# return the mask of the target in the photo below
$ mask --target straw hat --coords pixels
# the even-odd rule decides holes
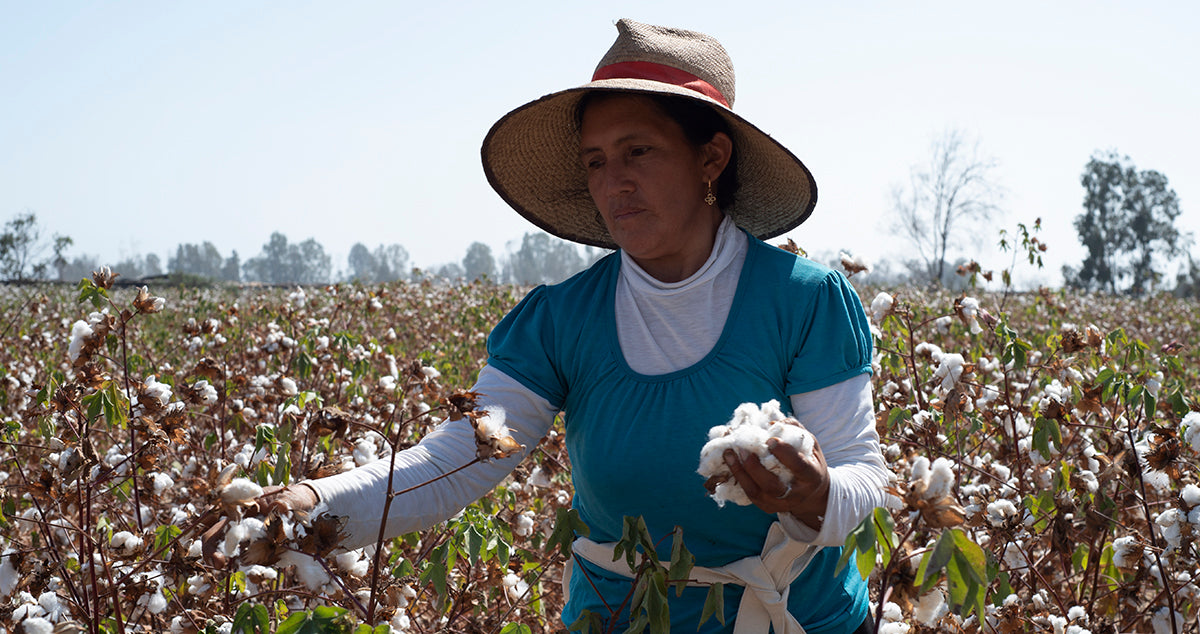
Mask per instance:
[[[773,238],[801,224],[811,213],[816,201],[816,186],[808,169],[787,149],[731,110],[734,99],[734,74],[731,60],[719,42],[710,36],[693,31],[648,25],[625,19],[617,21],[618,37],[597,67],[591,83],[548,95],[511,111],[494,124],[485,139],[481,150],[484,169],[490,184],[517,212],[545,231],[567,240],[612,249],[617,248],[602,221],[588,190],[585,171],[579,159],[579,134],[575,112],[582,96],[589,91],[618,91],[678,95],[708,104],[728,122],[735,149],[738,187],[732,206],[722,210],[740,226],[761,239]]]

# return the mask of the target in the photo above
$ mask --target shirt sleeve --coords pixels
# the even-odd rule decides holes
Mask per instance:
[[[792,395],[790,399],[795,416],[815,437],[826,459],[830,480],[829,500],[821,530],[817,531],[787,513],[778,514],[781,523],[792,539],[824,546],[842,546],[851,530],[877,507],[888,506],[893,497],[884,490],[891,482],[892,476],[883,459],[876,430],[870,379],[869,375],[860,374],[840,383],[811,392]]]
[[[514,309],[507,314],[489,335],[487,347],[489,355],[488,366],[496,368],[542,398],[555,407],[562,407],[567,393],[566,380],[553,360],[557,357],[553,310],[549,307],[548,288],[543,285],[531,290]]]
[[[496,486],[513,470],[548,432],[558,411],[543,398],[500,370],[485,365],[472,390],[480,394],[478,406],[489,411],[502,410],[513,439],[526,447],[525,451],[505,459],[479,463],[392,499],[384,539],[426,528],[451,517]],[[390,457],[336,475],[304,482],[316,492],[319,500],[314,516],[324,513],[347,518],[342,545],[348,549],[359,548],[377,541],[388,484]],[[474,431],[469,421],[464,418],[457,421],[446,420],[414,446],[397,454],[392,475],[394,492],[431,481],[473,461],[476,454]]]
[[[823,277],[812,296],[810,313],[803,321],[795,347],[796,353],[788,370],[786,389],[790,395],[807,393],[827,387],[860,374],[871,372],[872,345],[869,324],[858,295],[845,277],[833,270]]]

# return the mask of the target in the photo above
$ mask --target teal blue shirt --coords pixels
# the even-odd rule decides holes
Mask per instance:
[[[662,538],[679,525],[697,565],[712,567],[759,554],[768,529],[776,517],[753,506],[717,505],[708,495],[696,470],[709,428],[726,422],[740,403],[777,400],[788,414],[789,396],[819,389],[871,371],[871,339],[867,320],[855,291],[841,274],[752,238],[725,326],[711,352],[692,366],[663,375],[642,375],[631,369],[621,351],[615,321],[615,292],[621,260],[615,253],[561,284],[536,288],[494,329],[488,341],[489,363],[563,411],[575,493],[573,504],[598,543],[620,540],[625,516],[643,516],[652,536]],[[851,565],[834,575],[839,548],[825,548],[792,585],[788,608],[810,634],[852,632],[867,615],[867,588]],[[570,625],[585,608],[607,617],[604,605],[619,606],[630,591],[630,582],[580,562],[584,570],[574,574],[562,621]],[[671,623],[682,631],[696,631],[707,590],[689,587],[679,599],[670,591]],[[726,588],[726,628],[711,618],[703,631],[731,631],[742,589],[733,585]],[[658,555],[669,561],[671,539],[665,539]],[[628,620],[627,608],[616,618]]]

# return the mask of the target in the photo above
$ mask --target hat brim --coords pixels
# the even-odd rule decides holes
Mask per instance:
[[[612,249],[618,248],[601,220],[587,187],[586,173],[579,159],[579,133],[575,114],[580,100],[588,92],[607,91],[677,95],[709,104],[728,122],[737,158],[738,188],[731,206],[723,210],[739,225],[761,240],[779,236],[804,222],[812,214],[817,198],[816,185],[807,167],[780,143],[721,104],[690,89],[661,82],[639,79],[606,79],[547,95],[510,111],[490,128],[480,151],[487,180],[508,204],[533,224],[555,236],[583,244]]]

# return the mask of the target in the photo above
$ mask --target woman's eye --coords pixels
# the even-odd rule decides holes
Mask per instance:
[[[591,159],[585,160],[584,164],[586,169],[590,170],[600,168],[603,164],[603,160],[594,158],[595,159]]]
[[[630,149],[630,155],[635,157],[642,156],[648,153],[651,148],[644,146],[636,146]]]

